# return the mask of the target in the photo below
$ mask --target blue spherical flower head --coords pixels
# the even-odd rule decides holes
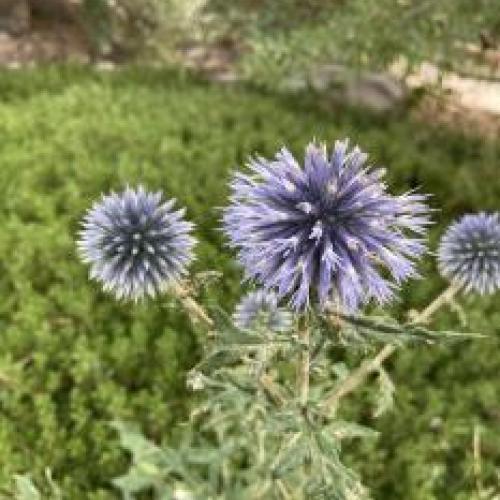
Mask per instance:
[[[296,310],[302,309],[310,304],[311,296],[323,307],[333,298],[345,311],[354,311],[372,298],[382,304],[392,298],[395,288],[406,278],[416,275],[414,262],[425,250],[423,239],[429,220],[429,210],[425,203],[425,196],[413,193],[396,196],[389,194],[382,179],[385,170],[365,167],[367,156],[357,147],[349,151],[347,141],[337,141],[331,155],[327,154],[326,148],[311,144],[307,147],[303,169],[288,150],[282,148],[273,162],[260,157],[250,160],[250,174],[237,173],[231,183],[232,193],[230,205],[224,211],[223,224],[231,246],[237,249],[239,259],[245,270],[246,278],[255,280],[266,289],[276,289],[279,298],[289,295]]]
[[[162,203],[162,192],[150,193],[141,186],[134,190],[130,188],[119,194],[112,193],[105,196],[88,211],[83,221],[83,227],[78,245],[83,261],[90,264],[90,277],[102,283],[105,290],[113,293],[119,299],[131,299],[136,301],[147,296],[153,297],[186,274],[186,267],[193,258],[192,251],[195,241],[190,234],[193,227],[191,223],[184,220],[185,209],[174,210],[175,199]]]
[[[452,282],[462,287],[467,292],[476,291],[482,294],[493,293],[500,288],[500,213],[490,214],[480,213],[472,215],[466,215],[449,227],[442,238],[438,250],[438,263],[441,274]]]
[[[239,329],[250,330],[263,326],[270,331],[275,332],[286,332],[291,329],[293,321],[293,317],[292,313],[284,308],[279,307],[277,295],[270,291],[266,291],[261,289],[247,294],[236,307],[233,316],[234,323]]]

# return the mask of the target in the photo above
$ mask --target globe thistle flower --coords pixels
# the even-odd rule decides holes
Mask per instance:
[[[466,215],[454,223],[447,229],[440,242],[438,250],[438,264],[441,274],[450,281],[464,288],[467,292],[476,291],[482,294],[493,293],[500,288],[500,213],[490,214],[480,213],[472,215]]]
[[[266,291],[261,289],[247,294],[236,307],[233,316],[234,324],[241,329],[251,330],[259,326],[263,326],[270,331],[275,332],[286,332],[290,330],[292,326],[293,318],[292,313],[284,308],[278,307],[278,298],[275,293]]]
[[[295,309],[302,309],[309,305],[311,291],[322,308],[333,297],[344,310],[353,311],[371,299],[384,303],[392,297],[395,289],[404,279],[416,275],[413,261],[426,250],[422,238],[429,223],[429,210],[425,203],[426,196],[412,193],[395,196],[389,194],[382,180],[385,170],[365,167],[367,156],[357,146],[349,152],[346,140],[336,142],[332,153],[329,157],[325,148],[312,143],[306,148],[304,167],[300,166],[289,151],[283,147],[273,162],[260,157],[249,161],[250,174],[236,173],[231,183],[232,193],[230,205],[223,212],[223,226],[232,247],[236,248],[247,279],[254,279],[266,289],[276,289],[279,298],[289,296]]]
[[[104,290],[112,292],[118,299],[131,299],[136,301],[147,296],[155,296],[186,273],[186,267],[192,259],[192,249],[196,241],[189,235],[194,225],[184,220],[185,209],[173,210],[175,199],[162,203],[162,192],[150,193],[141,186],[134,190],[130,188],[119,194],[113,193],[106,195],[89,210],[84,218],[78,246],[83,261],[90,264],[90,277],[102,283]]]

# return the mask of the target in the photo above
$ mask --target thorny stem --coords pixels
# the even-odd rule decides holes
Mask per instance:
[[[345,396],[355,391],[366,379],[370,374],[379,371],[382,365],[396,350],[397,346],[393,344],[386,344],[375,357],[364,361],[359,367],[346,377],[340,386],[330,394],[322,405],[324,410],[325,414],[329,415],[335,412],[341,399]],[[412,320],[412,323],[426,323],[436,311],[446,303],[450,302],[455,295],[461,288],[459,284],[453,283]]]
[[[265,390],[270,398],[279,406],[284,406],[286,403],[286,398],[282,391],[280,386],[276,384],[273,380],[269,375],[264,373],[259,378],[259,382],[264,390]]]
[[[204,309],[190,296],[188,291],[178,283],[174,285],[174,293],[179,299],[186,310],[190,317],[195,319],[201,322],[210,328],[214,326],[214,322],[208,315]]]
[[[292,500],[293,497],[292,497],[287,488],[282,480],[279,479],[275,481],[280,493],[282,496],[284,500]]]
[[[310,329],[306,323],[299,331],[299,338],[304,348],[301,350],[297,370],[298,396],[301,406],[306,406],[309,396],[309,386],[310,364]]]
[[[441,307],[445,304],[450,302],[456,294],[461,288],[460,284],[453,283],[446,289],[420,313],[414,321],[416,323],[423,323],[427,322],[434,313]]]

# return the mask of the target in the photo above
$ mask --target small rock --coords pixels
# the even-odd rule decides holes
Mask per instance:
[[[377,112],[388,112],[394,110],[405,100],[407,95],[406,86],[401,81],[387,73],[375,73],[363,72],[359,73],[345,66],[338,64],[329,64],[320,66],[312,71],[305,77],[300,75],[289,78],[285,81],[284,90],[291,92],[301,92],[310,89],[334,101],[341,102],[354,106],[361,107]]]
[[[280,86],[281,90],[288,92],[295,93],[301,92],[306,90],[310,87],[307,79],[301,76],[291,76],[293,77],[286,78]]]
[[[95,68],[100,71],[110,72],[115,70],[117,65],[113,62],[108,60],[100,60],[95,64]]]
[[[362,74],[359,78],[348,83],[346,87],[345,95],[346,99],[350,104],[366,108],[378,112],[387,112],[394,109],[405,100],[407,94],[404,85],[391,76],[386,74]]]
[[[241,81],[241,77],[236,71],[229,70],[225,71],[220,71],[214,72],[209,75],[210,80],[221,83],[226,84],[232,84],[237,83]]]
[[[309,79],[309,84],[311,88],[318,92],[324,92],[336,88],[341,88],[345,87],[347,80],[350,78],[348,69],[344,66],[336,64],[328,64],[320,67],[313,71]]]
[[[440,416],[436,416],[432,418],[429,424],[430,429],[435,432],[437,432],[441,430],[443,425],[443,421]]]

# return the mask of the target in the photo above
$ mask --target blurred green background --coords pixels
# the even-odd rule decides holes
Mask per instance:
[[[57,19],[58,26],[73,25],[84,38],[88,61],[49,65],[36,60],[15,65],[16,51],[0,74],[0,332],[0,493],[12,499],[14,474],[30,473],[41,491],[48,491],[44,471],[48,466],[66,498],[117,499],[109,481],[126,470],[128,460],[108,422],[115,419],[136,421],[149,438],[166,443],[174,425],[188,414],[191,399],[184,387],[185,371],[197,361],[198,338],[186,317],[165,299],[132,307],[116,303],[87,280],[87,270],[78,260],[75,249],[79,219],[101,193],[139,183],[177,198],[196,225],[200,242],[194,272],[210,269],[224,271],[223,285],[212,292],[229,312],[240,293],[241,275],[217,228],[231,170],[256,153],[269,157],[285,144],[300,158],[307,143],[314,138],[330,143],[347,136],[369,153],[373,163],[386,166],[396,192],[417,187],[430,194],[436,222],[431,231],[432,249],[446,225],[461,213],[500,209],[500,150],[498,117],[491,113],[470,123],[470,111],[447,116],[447,97],[438,86],[404,90],[405,97],[382,111],[344,105],[331,88],[310,88],[308,77],[326,64],[341,64],[353,79],[367,71],[383,71],[402,55],[407,75],[422,61],[494,82],[497,68],[488,64],[500,26],[500,10],[491,2],[442,2],[380,1],[329,2],[286,0],[278,9],[275,2],[240,0],[227,10],[224,2],[120,2],[144,23],[131,23],[98,0],[86,0],[71,20]],[[397,386],[395,411],[375,420],[370,413],[370,385],[353,399],[345,413],[380,430],[380,439],[352,444],[345,455],[378,499],[478,499],[478,480],[493,495],[500,490],[500,350],[499,294],[485,298],[472,297],[461,300],[467,320],[464,330],[486,333],[489,338],[450,346],[410,348],[397,354],[388,366]],[[394,312],[423,307],[444,287],[431,254],[422,265],[423,280],[408,283]],[[53,14],[34,6],[26,32],[0,39],[0,51],[5,40],[27,41],[38,26],[47,26]],[[481,473],[474,472],[473,426],[482,428]],[[457,313],[445,309],[434,322],[437,328],[457,327]],[[185,60],[195,47],[198,53],[222,50],[211,67],[209,57]],[[431,96],[441,114],[419,113]],[[337,355],[355,367],[359,356],[340,351]],[[307,81],[292,90],[286,82]],[[231,76],[231,84],[220,83],[221,77]]]

